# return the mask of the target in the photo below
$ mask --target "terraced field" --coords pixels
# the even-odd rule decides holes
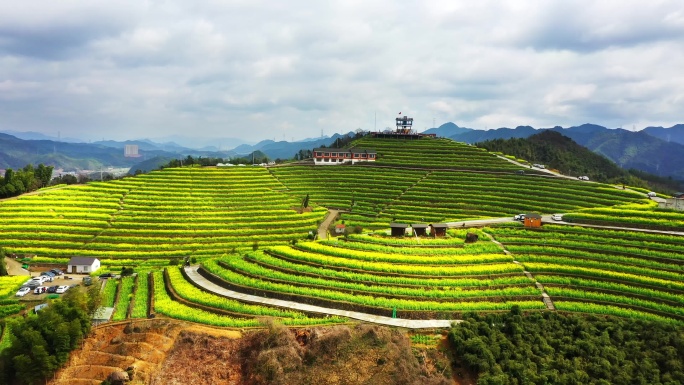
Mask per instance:
[[[521,168],[514,164],[501,159],[483,149],[447,139],[424,138],[415,140],[389,140],[366,137],[355,142],[355,146],[362,148],[368,148],[376,150],[378,154],[376,164],[408,167],[445,168],[478,171],[487,171],[510,172]]]
[[[106,183],[92,183],[85,186],[75,186],[4,202],[0,206],[0,214],[7,222],[0,230],[0,245],[10,252],[39,254],[37,261],[66,263],[71,256],[95,256],[101,258],[104,264],[114,268],[125,265],[152,266],[168,265],[169,258],[192,256],[201,258],[218,255],[254,245],[280,244],[305,237],[309,231],[314,231],[327,210],[319,207],[300,214],[295,211],[301,204],[301,198],[279,192],[283,188],[264,168],[232,169],[185,168],[166,170]]]
[[[564,221],[607,226],[616,226],[648,229],[670,231],[684,231],[684,213],[675,211],[657,208],[657,204],[651,200],[642,204],[619,205],[615,207],[595,208],[580,210],[564,217]]]
[[[537,281],[543,284],[559,310],[575,311],[654,319],[668,318],[684,321],[684,237],[629,231],[619,231],[567,226],[545,225],[542,230],[525,229],[519,226],[502,226],[484,229],[504,245],[525,268],[532,273]]]
[[[482,232],[476,244],[464,244],[465,230],[450,230],[450,237],[442,239],[389,238],[377,235],[350,235],[344,239],[310,242],[304,239],[316,229],[329,207],[351,211],[341,215],[348,226],[360,225],[365,229],[386,229],[390,221],[431,223],[508,216],[527,211],[577,213],[566,215],[568,220],[596,220],[595,215],[656,221],[658,225],[678,229],[680,218],[645,205],[638,194],[605,185],[533,175],[515,175],[516,166],[473,147],[438,139],[410,141],[363,139],[356,145],[376,149],[381,156],[376,164],[328,167],[297,166],[214,168],[173,168],[116,181],[54,189],[0,203],[0,246],[10,253],[37,254],[33,263],[65,263],[72,256],[97,256],[108,270],[134,265],[139,276],[105,284],[104,303],[115,308],[114,320],[148,317],[148,312],[217,326],[246,327],[262,325],[262,317],[275,317],[288,326],[345,322],[337,317],[321,317],[289,310],[243,303],[208,293],[188,282],[175,262],[188,256],[202,264],[204,272],[235,291],[399,318],[455,318],[467,311],[505,311],[516,305],[527,311],[545,310],[540,291],[522,269],[528,270],[543,284],[560,310],[613,314],[631,317],[683,320],[683,238],[551,226],[540,232],[502,226],[487,230],[514,254],[508,255]],[[17,285],[8,288],[0,282],[0,316],[14,314],[22,308],[12,297]],[[302,200],[309,194],[310,210],[301,211]]]
[[[221,285],[232,290],[272,298],[277,298],[332,308],[356,311],[390,317],[421,319],[428,318],[452,319],[467,311],[505,311],[515,304],[524,309],[542,309],[541,293],[522,272],[522,267],[513,263],[511,257],[504,254],[500,247],[489,241],[465,245],[457,241],[448,246],[439,240],[434,246],[429,239],[421,242],[422,246],[411,248],[408,254],[405,247],[393,245],[394,239],[376,236],[360,236],[345,241],[301,242],[294,246],[273,246],[262,252],[253,252],[240,257],[225,257],[203,263],[203,275],[220,280]],[[457,237],[465,236],[465,230],[457,233]]]
[[[438,170],[413,170],[359,166],[316,167],[312,166],[273,167],[270,171],[293,194],[302,196],[309,193],[311,201],[326,207],[333,207],[351,211],[341,216],[350,225],[358,224],[365,228],[386,228],[389,222],[427,223],[446,222],[493,217],[513,216],[517,213],[535,211],[543,213],[569,212],[588,207],[605,207],[621,203],[632,202],[642,197],[637,194],[606,185],[538,176],[522,176],[511,173],[495,174]]]

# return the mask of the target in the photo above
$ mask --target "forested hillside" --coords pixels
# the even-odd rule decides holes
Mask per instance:
[[[462,365],[479,374],[478,385],[509,384],[684,384],[684,374],[682,363],[684,356],[684,340],[679,327],[660,323],[609,317],[588,316],[578,314],[538,313],[523,315],[515,307],[510,313],[486,316],[468,315],[463,322],[453,327],[449,335],[451,344]]]
[[[609,159],[590,150],[558,132],[550,130],[546,130],[526,138],[499,139],[489,140],[476,144],[490,151],[501,152],[536,163],[544,164],[548,168],[559,170],[563,174],[574,176],[588,175],[591,180],[614,183],[624,183],[629,185],[643,187],[656,186],[663,190],[675,190],[679,188],[678,183],[663,178],[649,178],[650,184],[639,176],[651,177],[643,172],[632,173],[621,168]]]

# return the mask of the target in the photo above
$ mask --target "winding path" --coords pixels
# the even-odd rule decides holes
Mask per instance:
[[[250,295],[229,290],[222,287],[211,282],[198,273],[198,266],[186,266],[184,269],[189,279],[202,288],[207,291],[225,297],[235,299],[239,301],[291,309],[305,312],[334,315],[383,325],[407,328],[412,329],[437,328],[450,328],[451,324],[461,322],[461,320],[416,320],[393,318],[357,312],[326,308],[317,306],[288,301],[281,300]]]
[[[326,216],[319,226],[318,231],[318,239],[323,240],[327,239],[328,228],[333,221],[338,217],[339,211],[334,209],[329,209]]]

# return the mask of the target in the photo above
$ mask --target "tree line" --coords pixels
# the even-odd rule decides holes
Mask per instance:
[[[0,198],[4,198],[16,196],[48,186],[50,183],[54,166],[45,166],[42,162],[36,167],[30,164],[16,171],[10,168],[6,169],[4,177],[0,177]]]
[[[79,346],[82,340],[87,336],[91,329],[91,316],[100,304],[99,285],[92,285],[87,292],[75,289],[67,291],[60,299],[50,301],[47,307],[41,310],[37,314],[29,313],[22,317],[13,317],[5,320],[5,326],[10,332],[10,345],[0,353],[0,384],[22,384],[31,385],[41,383],[48,378],[68,360],[70,352]]]
[[[482,316],[474,314],[465,314],[463,322],[453,326],[449,334],[449,341],[461,371],[470,370],[479,376],[478,385],[529,384],[630,384],[671,385],[684,383],[684,329],[680,326],[656,322],[605,316],[540,312],[524,315],[515,307],[508,313]]]
[[[260,152],[255,152],[253,156],[235,157],[227,160],[223,158],[213,157],[201,157],[203,156],[195,157],[189,155],[184,158],[178,159],[174,159],[161,167],[160,169],[172,167],[195,166],[215,166],[219,163],[242,164],[255,164],[268,163],[269,159],[266,155]],[[143,171],[135,170],[137,175]],[[276,159],[276,163],[280,163],[280,159]]]

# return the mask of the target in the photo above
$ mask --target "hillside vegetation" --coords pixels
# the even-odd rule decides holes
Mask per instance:
[[[682,366],[684,355],[684,336],[678,328],[658,323],[598,317],[587,317],[554,313],[539,313],[523,317],[515,308],[510,314],[484,316],[468,315],[463,323],[454,326],[449,335],[452,347],[463,365],[479,374],[478,384],[485,385],[510,384],[678,384],[684,382],[684,370]]]
[[[282,331],[257,339],[245,361],[251,368],[237,368],[253,382],[306,383],[353,383],[350,372],[360,381],[419,383],[441,382],[445,379],[410,360],[402,337],[373,328],[348,329],[338,325],[350,319],[318,313],[306,313],[291,305],[271,303],[275,299],[401,319],[467,319],[466,326],[487,316],[487,327],[464,328],[457,341],[459,373],[480,372],[482,384],[512,383],[528,376],[536,382],[587,383],[586,378],[619,383],[626,376],[675,384],[682,369],[669,362],[682,355],[677,337],[662,341],[664,362],[645,362],[643,374],[633,367],[642,355],[617,356],[590,347],[604,341],[619,350],[620,332],[639,342],[633,325],[659,324],[653,329],[665,336],[684,324],[684,243],[682,235],[546,224],[540,229],[529,229],[516,222],[481,228],[449,228],[445,237],[388,236],[389,222],[425,223],[511,216],[522,212],[563,213],[569,221],[682,231],[682,214],[658,210],[639,192],[534,173],[516,174],[519,167],[482,149],[451,141],[428,138],[412,141],[361,138],[355,145],[378,150],[382,155],[375,164],[316,167],[299,164],[270,167],[175,167],[113,181],[41,190],[38,194],[0,202],[0,245],[9,253],[32,256],[26,263],[64,266],[71,256],[98,256],[107,272],[133,266],[138,275],[109,280],[103,286],[103,303],[114,308],[113,320],[134,320],[154,316],[225,328],[263,327],[275,323],[289,327],[329,326],[330,334],[318,334],[327,344],[295,342]],[[313,239],[329,207],[344,209],[341,220],[363,232],[325,240]],[[13,317],[34,297],[10,298],[22,282],[4,277],[0,282],[0,317]],[[575,325],[572,337],[559,330],[545,341],[528,336],[547,329],[526,324],[524,314],[540,322]],[[16,352],[13,323],[8,321],[0,341],[0,350]],[[87,372],[83,379],[101,379],[116,368],[102,365],[92,370],[81,366],[70,373]],[[579,321],[555,321],[555,313],[581,313],[588,324],[597,322],[599,333]],[[534,355],[508,354],[500,333],[509,334],[513,345],[529,347]],[[638,321],[615,323],[617,329],[607,331],[601,322],[607,316]],[[581,336],[583,342],[575,350],[554,347],[558,340],[569,346]],[[243,303],[245,294],[270,299],[262,303]],[[364,367],[354,359],[366,353],[376,359]],[[206,281],[239,294],[205,289]],[[594,355],[608,361],[586,363],[584,357]],[[161,362],[155,350],[142,358]],[[213,342],[191,336],[187,339],[212,346]],[[184,352],[200,354],[188,343]],[[431,340],[428,336],[415,336],[415,342]],[[168,362],[183,362],[182,354]],[[164,350],[168,350],[170,341],[163,339]],[[179,267],[185,261],[196,266]]]
[[[588,175],[593,180],[604,182],[610,182],[621,181],[628,178],[628,173],[623,170],[610,160],[579,145],[569,138],[555,131],[544,131],[524,139],[519,138],[507,139],[495,139],[477,143],[477,145],[490,151],[503,152],[531,162],[544,164],[565,174],[573,176]]]

